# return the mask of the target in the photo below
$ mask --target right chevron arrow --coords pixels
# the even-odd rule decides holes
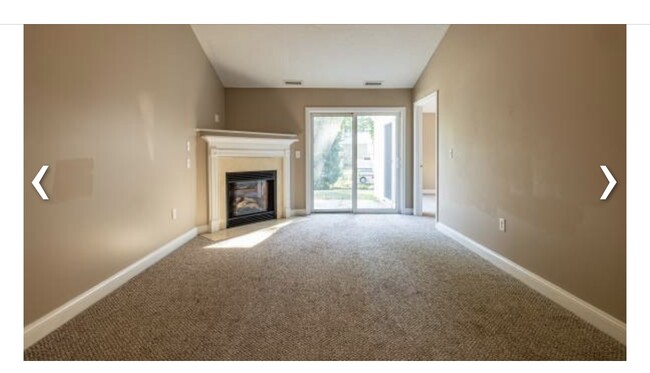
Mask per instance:
[[[601,197],[600,196],[600,200],[606,200],[613,189],[617,182],[609,170],[606,165],[600,165],[601,170],[602,170],[609,182]]]

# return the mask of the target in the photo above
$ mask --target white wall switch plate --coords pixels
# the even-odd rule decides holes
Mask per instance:
[[[190,158],[186,158],[186,166],[188,169],[191,168],[191,160]]]
[[[215,114],[214,118],[215,122],[215,123],[219,123],[220,119],[220,118],[219,114]]]
[[[171,213],[172,220],[176,220],[177,218],[177,210],[176,208],[172,208]]]
[[[499,230],[503,232],[505,232],[506,228],[506,222],[504,218],[500,218],[499,221]]]
[[[454,155],[454,152],[452,147],[449,151],[449,158],[452,159],[453,159]]]
[[[296,159],[300,159],[301,157],[301,152],[298,150],[296,150],[295,153]]]
[[[189,152],[191,148],[191,145],[190,140],[187,140],[186,143],[186,148],[187,152]]]

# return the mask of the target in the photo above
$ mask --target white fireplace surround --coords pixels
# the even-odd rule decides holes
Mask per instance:
[[[288,134],[277,134],[257,132],[218,130],[201,130],[205,133],[202,137],[207,143],[208,172],[209,226],[211,233],[219,230],[222,223],[219,219],[219,202],[217,196],[225,192],[220,186],[219,179],[220,175],[218,157],[244,157],[283,158],[283,177],[283,209],[285,217],[291,217],[291,153],[290,148],[292,144],[298,140],[296,135]]]

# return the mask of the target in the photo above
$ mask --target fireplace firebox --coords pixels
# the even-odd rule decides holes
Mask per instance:
[[[231,172],[226,172],[227,212],[227,220],[226,227],[229,228],[266,220],[277,219],[276,204],[276,171]]]

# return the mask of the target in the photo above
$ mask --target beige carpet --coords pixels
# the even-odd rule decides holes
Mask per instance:
[[[468,360],[625,359],[626,348],[435,230],[431,219],[396,215],[319,215],[297,220],[281,228],[250,238],[263,241],[248,249],[246,239],[214,246],[214,242],[199,236],[24,352],[25,360],[73,360],[170,360],[349,360]]]

